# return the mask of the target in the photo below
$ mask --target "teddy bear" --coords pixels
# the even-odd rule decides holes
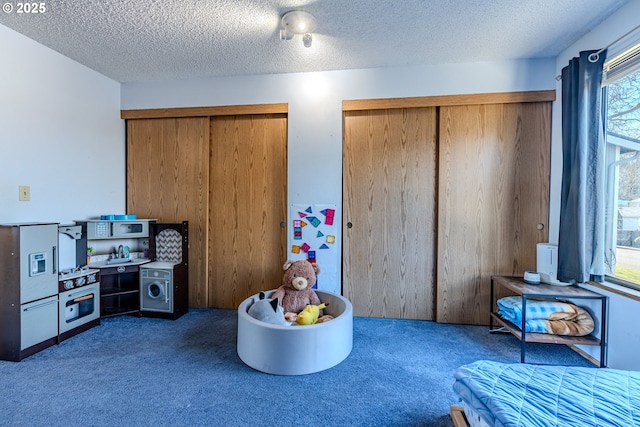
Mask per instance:
[[[285,311],[285,318],[290,321],[294,321],[296,316],[308,305],[320,305],[321,303],[318,296],[312,288],[316,281],[316,275],[320,273],[320,269],[317,263],[311,263],[306,260],[293,261],[288,259],[283,266],[284,273],[282,284],[271,296],[274,299],[278,299]]]

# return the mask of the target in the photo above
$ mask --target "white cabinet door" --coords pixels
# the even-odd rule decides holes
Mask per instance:
[[[58,271],[57,266],[58,224],[20,225],[20,298],[21,304],[41,299],[58,293]]]
[[[21,351],[36,344],[40,343],[58,335],[58,296],[55,295],[50,297],[22,305],[21,310]]]

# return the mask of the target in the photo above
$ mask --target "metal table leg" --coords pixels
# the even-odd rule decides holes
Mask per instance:
[[[526,302],[527,298],[526,295],[522,295],[522,310],[521,333],[521,363],[525,363],[526,343]]]

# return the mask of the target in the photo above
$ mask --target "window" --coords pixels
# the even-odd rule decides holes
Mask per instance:
[[[603,77],[606,123],[606,169],[605,258],[608,280],[635,288],[640,289],[640,43],[638,45],[615,57],[605,63]]]

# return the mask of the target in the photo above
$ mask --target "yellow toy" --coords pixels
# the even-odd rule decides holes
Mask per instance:
[[[300,325],[310,325],[315,324],[318,320],[320,314],[320,310],[324,309],[326,306],[325,302],[318,305],[306,305],[304,309],[297,315],[296,322]]]

